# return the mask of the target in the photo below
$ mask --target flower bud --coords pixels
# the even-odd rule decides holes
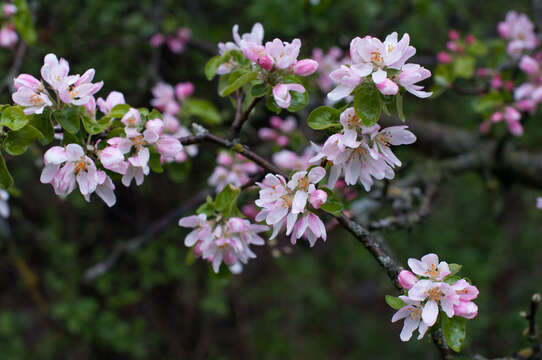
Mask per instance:
[[[150,45],[155,48],[160,46],[165,42],[165,38],[163,34],[157,33],[158,34],[154,34],[150,39]]]
[[[42,88],[42,83],[37,79],[31,75],[27,74],[19,74],[14,80],[14,87],[17,91],[20,87],[27,87],[31,89],[36,91]]]
[[[437,55],[437,61],[440,63],[446,64],[451,62],[452,60],[452,58],[448,53],[444,52],[439,52]]]
[[[262,128],[258,130],[258,135],[260,139],[265,140],[274,140],[277,138],[277,134],[276,133],[273,129],[267,128]]]
[[[183,100],[189,97],[194,91],[194,85],[190,82],[183,82],[185,83],[180,83],[175,86],[175,93],[176,95],[179,100]]]
[[[474,302],[470,301],[460,301],[459,305],[454,305],[454,316],[459,316],[468,319],[472,319],[476,317],[478,313],[478,308],[476,304]]]
[[[508,80],[504,82],[504,89],[507,91],[512,91],[514,88],[514,83],[512,81]]]
[[[398,93],[399,89],[398,85],[390,79],[386,78],[385,80],[380,83],[376,84],[376,86],[383,95],[395,95]]]
[[[489,133],[491,124],[487,121],[485,121],[481,123],[479,127],[479,131],[481,134],[485,134]]]
[[[308,76],[313,74],[318,68],[319,64],[315,60],[309,59],[302,59],[304,60],[297,61],[294,66],[293,69],[295,74],[301,76]]]
[[[472,34],[468,34],[470,35],[467,35],[465,39],[465,43],[468,45],[472,45],[475,41],[476,39],[474,35]]]
[[[226,166],[230,166],[232,163],[232,157],[228,154],[224,152],[220,152],[217,158],[217,163],[220,165]]]
[[[325,191],[321,190],[315,190],[315,191],[311,193],[309,202],[315,209],[319,209],[327,200],[327,194]]]
[[[403,270],[399,273],[398,277],[398,281],[401,287],[407,290],[411,289],[418,281],[418,278],[411,272],[407,270]]]
[[[11,16],[17,12],[17,7],[13,4],[8,3],[4,4],[2,8],[3,12],[6,17],[10,17]]]
[[[500,112],[495,112],[490,116],[490,120],[492,123],[496,123],[502,121],[504,118],[503,114]]]
[[[278,137],[276,141],[279,146],[284,146],[288,145],[289,141],[289,138],[287,136],[283,135],[282,135]]]
[[[283,121],[280,117],[276,116],[272,116],[270,120],[270,124],[273,128],[278,129],[279,129],[282,127]]]
[[[495,75],[491,81],[491,87],[494,89],[499,89],[502,85],[502,79],[500,75]]]
[[[446,45],[447,49],[452,52],[457,52],[459,49],[459,45],[453,41],[448,41]]]
[[[507,122],[516,122],[520,120],[521,116],[521,115],[514,107],[510,106],[507,106],[505,110],[504,117]]]
[[[450,29],[452,30],[449,30],[448,35],[449,39],[454,41],[459,39],[460,35],[458,31],[454,29]]]
[[[521,121],[511,121],[507,123],[509,132],[513,135],[515,136],[519,136],[523,134],[523,128],[520,122]]]
[[[265,70],[270,71],[273,69],[273,63],[272,59],[265,55],[258,58],[257,61],[260,66],[261,67]]]
[[[530,99],[523,99],[516,103],[516,105],[520,111],[528,112],[533,111],[536,107],[536,102]]]
[[[533,75],[539,72],[540,68],[538,62],[533,58],[527,55],[523,56],[519,64],[520,69],[526,73],[530,75]]]

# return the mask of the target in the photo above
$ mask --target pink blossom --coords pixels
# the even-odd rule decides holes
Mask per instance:
[[[458,43],[454,41],[448,41],[446,45],[446,47],[449,51],[454,52],[458,52],[460,49],[460,47]]]
[[[325,55],[322,50],[316,47],[313,51],[313,59],[319,63],[318,70],[317,68],[318,76],[317,83],[321,90],[325,92],[329,91],[333,84],[333,82],[329,75],[332,71],[340,66],[340,62],[339,59],[342,55],[342,51],[336,47],[332,47]]]
[[[217,192],[221,191],[226,185],[230,184],[239,187],[247,183],[250,179],[250,175],[251,175],[259,171],[259,168],[252,162],[241,156],[237,157],[233,157],[227,152],[223,151],[218,154],[217,161],[219,165],[214,170],[208,181],[209,185],[214,186]]]
[[[507,47],[507,50],[510,55],[515,57],[519,57],[524,50],[531,50],[535,48],[538,43],[538,41],[534,32],[534,25],[525,14],[519,14],[514,11],[509,11],[506,16],[505,21],[498,24],[498,31],[500,36],[510,41]]]
[[[501,75],[498,74],[494,76],[491,81],[491,87],[494,89],[500,89],[502,86],[502,79]]]
[[[420,98],[426,98],[432,95],[432,92],[422,91],[423,86],[415,84],[419,82],[430,77],[432,72],[417,64],[406,64],[401,68],[401,72],[398,79],[399,84],[405,88],[405,90]]]
[[[310,59],[305,59],[298,61],[294,64],[293,69],[295,74],[301,76],[307,76],[311,75],[315,72],[316,72],[318,68],[318,64],[319,63],[314,60]]]
[[[121,119],[121,121],[125,126],[125,132],[127,137],[132,137],[139,136],[139,133],[137,129],[141,122],[141,116],[138,110],[134,108],[130,108]]]
[[[111,179],[104,171],[98,170],[97,173],[97,184],[95,192],[106,204],[108,207],[112,207],[116,202],[116,197],[114,192],[115,188],[113,181]],[[90,193],[84,196],[87,202],[91,201],[90,200]]]
[[[301,45],[301,41],[298,39],[294,39],[292,43],[284,42],[276,38],[271,42],[267,42],[265,46],[265,54],[271,58],[275,66],[280,69],[284,69],[288,68],[296,63],[299,52]]]
[[[316,209],[319,209],[327,200],[328,195],[325,191],[321,190],[314,190],[310,195],[310,199],[309,201],[312,207]]]
[[[405,290],[409,290],[418,282],[418,278],[411,272],[407,270],[403,270],[399,273],[398,278],[399,285]]]
[[[470,301],[460,301],[458,305],[454,305],[454,316],[457,316],[462,317],[468,319],[474,319],[478,314],[478,308],[476,304],[474,302]]]
[[[398,296],[406,305],[397,311],[393,316],[391,321],[395,322],[404,318],[404,324],[400,335],[400,339],[405,342],[410,340],[414,331],[417,329],[419,333],[418,340],[422,339],[429,327],[422,319],[422,314],[423,308],[420,301],[413,300],[406,296]]]
[[[155,33],[157,34],[152,35],[149,42],[151,46],[156,48],[162,45],[165,41],[165,37],[164,35],[160,33]]]
[[[450,31],[449,29],[448,35],[449,39],[454,41],[459,40],[460,36],[459,32],[457,30],[453,29],[451,29]]]
[[[537,197],[536,200],[536,205],[537,209],[542,209],[542,197]]]
[[[0,29],[0,46],[7,48],[11,48],[12,47],[16,44],[18,40],[18,36],[16,31],[10,26],[8,25],[9,26],[5,26]]]
[[[450,318],[454,316],[454,306],[459,305],[460,302],[459,297],[454,290],[449,284],[442,282],[434,282],[430,280],[421,279],[408,291],[408,296],[411,300],[418,301],[423,301],[427,300],[423,307],[422,314],[422,319],[424,323],[430,326],[434,325],[437,319],[439,311],[439,305],[446,315]]]
[[[12,94],[12,99],[15,103],[24,107],[24,112],[26,115],[37,114],[41,114],[45,107],[52,106],[52,102],[47,94],[42,92],[37,92],[26,86],[23,86],[18,88],[16,92]]]
[[[174,89],[171,85],[161,82],[160,82],[152,88],[152,93],[154,97],[151,101],[151,105],[159,110],[175,115],[179,110],[179,106],[175,99],[175,93]]]
[[[380,92],[384,95],[395,95],[398,93],[399,89],[398,85],[390,79],[386,78],[385,80],[381,82],[376,84],[377,87]]]
[[[426,255],[421,258],[421,261],[413,258],[408,258],[408,264],[412,270],[415,274],[422,277],[426,277],[434,280],[441,281],[447,276],[451,273],[448,264],[442,260],[440,263],[437,255],[432,253]]]
[[[9,3],[5,3],[2,7],[3,12],[6,17],[9,17],[13,15],[17,12],[17,7],[13,4]]]
[[[444,52],[439,52],[437,55],[437,61],[440,63],[446,64],[451,63],[452,59],[452,58],[448,53]]]
[[[176,35],[179,39],[180,40],[186,43],[190,40],[191,36],[191,31],[189,28],[185,27],[181,27],[177,29],[176,34]]]
[[[257,58],[257,62],[264,70],[271,71],[273,68],[273,60],[269,57],[264,55]],[[249,56],[248,58],[250,59],[251,57]]]
[[[126,103],[124,95],[120,92],[116,91],[111,91],[113,92],[110,92],[105,100],[103,98],[99,97],[97,100],[97,104],[101,112],[105,114],[106,115],[110,113],[113,108],[117,105]]]
[[[529,75],[535,75],[539,73],[540,71],[540,66],[538,62],[533,58],[527,55],[524,55],[521,59],[520,63],[519,64],[520,69]]]
[[[295,152],[288,150],[282,150],[278,152],[273,154],[272,159],[274,163],[278,166],[283,169],[292,170],[300,170],[307,169],[310,165],[310,160],[316,155],[316,151],[311,147],[307,147],[301,156],[297,155]]]
[[[184,101],[184,100],[192,95],[194,91],[194,85],[190,82],[186,82],[182,83],[178,83],[175,87],[175,93],[177,97],[180,101]]]
[[[476,37],[472,34],[468,34],[470,35],[467,35],[465,39],[465,43],[468,45],[472,45],[476,40]]]
[[[74,84],[78,80],[79,76],[75,75],[68,75],[69,71],[69,65],[67,61],[62,58],[58,59],[55,54],[47,54],[44,59],[44,64],[41,69],[41,74],[43,79],[56,91],[60,91]]]
[[[43,84],[37,79],[31,75],[27,74],[19,74],[14,80],[14,88],[17,90],[22,87],[26,87],[37,92],[41,91],[44,89]]]
[[[106,146],[103,150],[99,151],[99,158],[104,168],[118,173],[124,175],[127,170],[129,165],[125,160],[124,153],[118,147],[112,146]]]
[[[185,47],[186,43],[180,39],[176,37],[168,37],[166,41],[169,49],[170,49],[170,51],[176,54],[182,53]]]
[[[304,93],[305,89],[302,85],[298,84],[277,84],[273,89],[273,96],[276,103],[279,107],[284,108],[288,108],[291,103],[291,96],[290,91],[295,91],[300,93]]]
[[[74,82],[72,86],[68,87],[66,86],[59,89],[59,94],[60,98],[64,103],[76,105],[84,105],[88,102],[91,101],[91,97],[102,88],[103,84],[103,80],[97,83],[91,83],[94,77],[95,71],[94,69],[89,69],[80,77]]]

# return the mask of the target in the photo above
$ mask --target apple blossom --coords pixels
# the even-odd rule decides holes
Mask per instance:
[[[439,259],[437,255],[432,253],[424,256],[419,260],[412,258],[408,259],[408,264],[412,270],[416,275],[429,278],[433,280],[441,281],[447,276],[451,273],[449,267],[447,263],[443,261],[439,262]]]
[[[174,88],[170,85],[164,82],[160,82],[153,87],[152,92],[154,97],[151,101],[151,105],[162,111],[172,114],[176,114],[179,110],[179,106],[175,99],[175,92]]]
[[[259,167],[256,164],[240,155],[232,155],[227,152],[223,151],[218,154],[217,161],[218,165],[214,170],[208,181],[209,185],[215,187],[217,192],[221,191],[226,185],[230,184],[238,187],[247,183],[250,179],[250,175],[254,174],[259,171]]]
[[[103,98],[99,97],[97,100],[97,105],[100,110],[103,114],[108,115],[115,106],[121,104],[125,104],[126,102],[123,93],[117,91],[114,91],[110,92],[105,100]]]
[[[305,89],[302,85],[298,84],[279,84],[274,86],[272,91],[274,99],[278,106],[282,108],[288,108],[291,103],[291,96],[290,91],[295,91],[301,93],[305,93]]]
[[[519,57],[524,50],[532,50],[537,46],[538,41],[534,32],[534,25],[525,14],[519,14],[514,11],[509,11],[506,15],[505,21],[498,23],[498,29],[499,35],[503,38],[509,40],[507,50],[510,55],[514,57]]]
[[[13,4],[9,3],[5,3],[4,5],[3,3],[2,10],[3,12],[6,17],[10,17],[16,13],[17,11],[17,6],[16,6]]]
[[[432,326],[434,325],[437,319],[439,311],[439,305],[444,313],[450,318],[454,316],[454,307],[460,304],[459,296],[458,296],[453,288],[449,284],[442,282],[435,282],[431,280],[421,279],[408,291],[408,297],[412,300],[419,301],[423,301],[427,300],[423,307],[422,314],[422,319],[427,325]]]
[[[23,111],[26,115],[37,114],[41,114],[45,107],[52,106],[53,104],[47,93],[36,91],[30,88],[25,86],[20,86],[16,92],[12,94],[12,99],[15,103],[24,107]]]
[[[423,309],[420,301],[413,300],[406,296],[403,295],[399,297],[406,305],[397,311],[393,316],[391,321],[394,322],[405,318],[403,328],[400,334],[400,339],[405,342],[410,340],[414,331],[418,329],[419,334],[417,340],[422,339],[429,327],[422,319],[422,313]]]
[[[16,31],[14,30],[12,26],[8,25],[3,27],[0,30],[0,46],[2,47],[9,48],[13,47],[18,40],[18,35]]]

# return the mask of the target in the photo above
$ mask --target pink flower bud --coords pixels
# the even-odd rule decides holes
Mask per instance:
[[[460,35],[458,31],[454,29],[450,29],[448,33],[448,36],[450,40],[454,41],[459,39]]]
[[[3,5],[2,9],[6,17],[10,17],[11,16],[17,12],[17,8],[15,5],[8,3],[7,3]]]
[[[185,83],[180,83],[175,86],[175,93],[178,99],[182,101],[189,97],[189,96],[193,94],[194,90],[194,85],[190,82],[183,82]]]
[[[506,39],[507,38],[508,38],[510,34],[510,30],[508,24],[504,22],[500,22],[498,25],[498,32],[501,37]]]
[[[465,39],[465,43],[468,45],[472,45],[475,41],[476,39],[474,35],[472,34],[468,34],[470,35],[467,35]]]
[[[454,305],[454,316],[458,316],[463,317],[467,319],[472,319],[476,317],[478,313],[478,308],[476,304],[474,302],[470,301],[460,301],[459,305]]]
[[[456,42],[452,41],[448,41],[446,45],[447,49],[452,52],[457,52],[459,50],[459,46]]]
[[[514,88],[514,83],[510,80],[508,80],[504,82],[504,89],[507,91],[512,91]]]
[[[319,64],[315,60],[309,59],[302,59],[304,60],[297,61],[293,67],[294,72],[296,75],[303,76],[308,76],[313,74],[318,68]]]
[[[315,209],[319,209],[327,200],[328,195],[325,191],[321,190],[315,190],[310,194],[310,198],[309,202]]]
[[[401,287],[407,290],[411,289],[418,281],[418,279],[415,274],[407,270],[403,270],[399,273],[398,277],[398,281]]]
[[[390,79],[386,78],[385,80],[380,83],[376,84],[376,85],[380,92],[384,95],[394,95],[398,93],[399,88],[397,84]]]
[[[487,68],[479,68],[478,70],[477,68],[476,75],[479,77],[484,77],[489,75],[489,72]]]
[[[282,135],[278,137],[276,141],[279,146],[284,146],[288,145],[289,141],[289,138],[287,136],[283,135]]]
[[[491,81],[491,87],[494,89],[499,89],[502,85],[502,79],[500,75],[495,75]]]
[[[161,46],[165,41],[164,35],[159,33],[155,34],[150,38],[150,45],[155,48]]]
[[[224,152],[220,152],[217,158],[217,163],[224,166],[229,166],[231,165],[233,161],[232,157],[228,154]]]
[[[178,29],[176,33],[178,38],[183,42],[186,43],[190,40],[191,35],[191,31],[190,29],[185,27],[182,27]]]
[[[526,73],[530,75],[534,75],[539,72],[540,68],[538,62],[533,58],[527,55],[523,56],[519,64],[520,69]]]
[[[41,82],[37,79],[31,75],[27,74],[21,74],[15,78],[14,81],[14,86],[17,91],[19,88],[24,86],[36,91],[39,90],[42,86]]]
[[[500,112],[495,112],[490,116],[490,120],[492,123],[496,123],[502,121],[504,118],[503,114]]]
[[[440,63],[446,64],[451,62],[452,60],[452,58],[448,53],[444,52],[439,52],[437,55],[437,61]]]
[[[185,43],[179,39],[175,37],[169,37],[167,41],[167,44],[171,52],[177,54],[181,53],[184,49],[185,45]]]
[[[272,116],[270,120],[270,124],[273,128],[278,129],[279,129],[282,127],[283,121],[280,117],[276,116]]]
[[[509,106],[505,108],[505,110],[504,117],[507,122],[515,122],[520,120],[521,119],[521,115],[519,111],[517,111],[514,107],[510,106]]]
[[[262,128],[258,130],[258,135],[260,139],[265,140],[274,140],[277,138],[277,134],[276,133],[273,129],[267,128]]]
[[[254,219],[258,212],[259,212],[257,208],[252,204],[248,204],[244,206],[243,206],[241,210],[242,212],[247,218]]]
[[[521,121],[511,121],[507,123],[508,125],[508,129],[511,134],[515,136],[521,136],[523,133],[523,128],[520,122]]]
[[[258,58],[257,61],[260,66],[261,67],[265,70],[270,71],[273,69],[273,63],[272,59],[265,55]]]
[[[479,127],[479,131],[481,134],[485,134],[489,133],[491,125],[491,123],[487,121],[485,121],[481,123]]]
[[[516,103],[516,105],[521,111],[528,112],[533,111],[536,107],[536,102],[530,99],[523,99]]]

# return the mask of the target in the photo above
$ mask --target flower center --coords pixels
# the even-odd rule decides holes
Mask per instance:
[[[440,301],[441,299],[444,295],[441,290],[437,287],[434,287],[427,291],[427,296],[432,300],[436,301]]]
[[[42,98],[37,94],[35,94],[30,97],[30,102],[34,105],[39,105],[44,103]]]
[[[286,208],[288,208],[292,206],[293,198],[294,197],[290,194],[284,194],[286,195],[282,195],[281,198],[283,201],[282,206]]]
[[[298,183],[298,187],[305,190],[308,188],[309,184],[308,178],[304,177],[300,179]]]
[[[440,273],[440,272],[437,267],[436,264],[431,264],[431,265],[430,269],[426,270],[424,274],[428,275],[433,278],[438,276]]]
[[[371,61],[375,63],[375,64],[379,64],[382,63],[383,59],[383,58],[380,52],[378,51],[374,51],[372,52],[371,53]]]
[[[421,317],[422,309],[417,307],[410,308],[411,312],[409,316],[412,319],[417,319]]]
[[[88,172],[88,168],[85,160],[81,160],[80,162],[75,165],[74,173],[79,176],[82,171],[87,172]]]

